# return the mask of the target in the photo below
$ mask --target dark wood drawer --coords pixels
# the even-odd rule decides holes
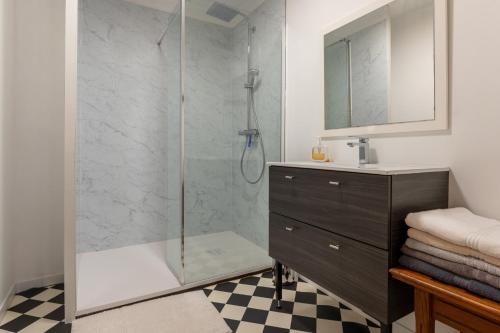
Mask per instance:
[[[271,212],[270,217],[270,239],[269,250],[270,256],[287,265],[340,297],[345,299],[375,318],[384,322],[387,320],[388,302],[388,252],[377,248],[294,220]]]
[[[388,233],[390,205],[390,176],[295,168],[271,166],[270,171],[270,211],[358,240],[385,249],[389,249]]]

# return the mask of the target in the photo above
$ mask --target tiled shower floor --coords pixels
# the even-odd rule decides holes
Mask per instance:
[[[178,280],[166,265],[167,257],[167,242],[157,242],[96,252],[90,252],[79,254],[77,260],[77,279],[78,288],[77,307],[79,311],[85,311],[91,309],[100,309],[105,306],[117,304],[126,300],[136,299],[145,295],[149,295],[180,287]],[[201,281],[209,278],[213,278],[233,272],[237,272],[260,266],[272,264],[266,251],[233,232],[221,232],[206,235],[187,237],[185,241],[185,275],[187,283]]]
[[[201,236],[187,237],[185,245],[185,277],[187,283],[200,281],[225,275],[229,273],[247,271],[267,265],[271,267],[272,261],[268,256],[267,251],[235,233],[230,231],[205,235]]]

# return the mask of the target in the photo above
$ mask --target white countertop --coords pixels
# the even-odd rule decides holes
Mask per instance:
[[[268,166],[276,166],[289,167],[313,169],[329,170],[350,172],[374,174],[385,175],[390,175],[409,174],[431,172],[435,172],[450,171],[449,167],[422,165],[406,165],[408,166],[396,165],[370,164],[361,166],[327,162],[298,161],[296,162],[267,162]]]

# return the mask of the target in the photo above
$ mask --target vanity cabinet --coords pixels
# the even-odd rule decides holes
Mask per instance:
[[[269,255],[276,259],[278,271],[285,265],[345,300],[381,322],[383,331],[390,332],[391,323],[413,311],[413,294],[411,288],[391,278],[388,269],[397,265],[400,249],[406,239],[405,216],[411,212],[448,207],[448,186],[449,172],[445,170],[367,170],[343,171],[272,165],[270,169],[270,190],[269,194],[270,222]],[[277,281],[277,296],[281,295],[281,281]]]

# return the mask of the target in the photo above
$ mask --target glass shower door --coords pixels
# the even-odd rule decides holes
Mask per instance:
[[[186,283],[214,279],[236,273],[243,273],[272,266],[267,253],[268,235],[268,176],[265,161],[279,161],[281,157],[282,31],[285,5],[283,0],[249,1],[245,14],[231,6],[231,1],[221,3],[208,1],[186,2],[185,68],[184,88],[185,92],[184,109],[184,271]]]

